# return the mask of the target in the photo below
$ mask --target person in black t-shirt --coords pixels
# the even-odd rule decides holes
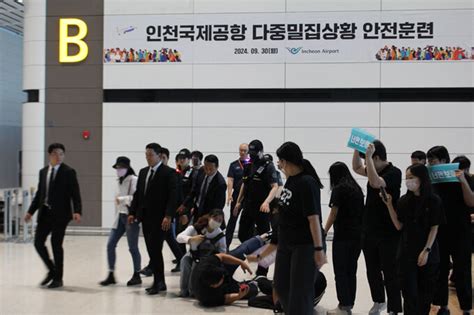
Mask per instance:
[[[218,306],[232,303],[243,298],[249,298],[258,295],[258,289],[256,285],[252,283],[239,283],[231,277],[239,266],[246,272],[252,273],[251,269],[244,260],[246,255],[249,255],[264,245],[266,235],[251,238],[232,251],[227,254],[221,253],[212,255],[201,259],[196,265],[191,274],[191,281],[193,294],[203,306]]]
[[[389,314],[395,314],[402,311],[401,294],[396,272],[396,255],[400,234],[392,224],[387,207],[379,196],[382,187],[387,193],[391,194],[394,204],[398,201],[400,195],[401,181],[401,171],[387,161],[386,149],[382,142],[375,140],[367,149],[365,156],[366,167],[362,164],[360,152],[355,151],[353,157],[353,169],[357,174],[368,177],[366,205],[364,211],[362,223],[362,247],[366,263],[367,276],[374,304],[368,314],[378,314],[387,307]],[[388,303],[385,303],[385,292],[386,290]]]
[[[262,141],[254,140],[249,143],[249,152],[251,163],[247,164],[244,168],[242,183],[236,205],[233,210],[233,215],[237,217],[239,210],[243,207],[243,211],[239,223],[239,231],[238,236],[240,241],[243,242],[254,236],[256,231],[258,235],[268,232],[270,229],[270,209],[269,204],[275,197],[278,190],[278,182],[277,173],[273,163],[264,158]]]
[[[449,259],[451,256],[453,263],[453,273],[455,280],[456,291],[460,306],[464,314],[469,314],[472,307],[472,277],[471,270],[472,266],[470,246],[471,248],[471,238],[470,201],[467,194],[463,194],[470,188],[465,184],[454,182],[438,183],[433,185],[436,194],[441,198],[446,217],[446,224],[439,226],[438,237],[440,256],[440,272],[433,304],[441,307],[437,313],[441,315],[450,314],[448,307],[448,289]],[[443,146],[435,146],[429,150],[427,154],[428,162],[430,166],[439,164],[450,163],[450,158],[448,150]]]
[[[278,247],[275,266],[275,275],[274,279],[275,289],[286,315],[313,315],[313,302],[315,297],[314,284],[320,268],[327,262],[325,252],[325,245],[321,220],[321,214],[320,191],[323,186],[316,172],[310,162],[304,159],[302,152],[298,145],[292,142],[286,142],[277,150],[278,162],[280,168],[285,174],[287,178],[279,203],[279,224]]]
[[[386,201],[393,224],[397,230],[401,230],[401,240],[397,259],[401,277],[401,284],[404,301],[404,315],[429,315],[432,301],[433,301],[435,285],[438,279],[439,267],[439,249],[436,239],[439,225],[444,224],[445,219],[440,198],[433,193],[427,168],[421,164],[414,164],[406,170],[406,184],[408,192],[399,199],[396,211],[389,193]]]
[[[227,205],[230,205],[231,213],[227,224],[226,231],[226,239],[227,247],[229,248],[232,242],[233,236],[235,229],[236,224],[240,211],[235,215],[232,213],[237,201],[241,186],[242,182],[244,167],[249,161],[248,154],[248,144],[244,143],[239,146],[239,158],[230,164],[229,169],[227,175]]]
[[[342,162],[335,162],[329,169],[331,191],[331,197],[329,205],[331,209],[325,228],[325,234],[327,234],[333,224],[334,226],[334,232],[332,253],[337,295],[339,303],[335,313],[340,314],[344,312],[349,313],[354,305],[356,295],[357,281],[357,264],[361,249],[361,236],[362,214],[364,206],[364,195],[361,188],[357,183],[351,174],[347,165]]]

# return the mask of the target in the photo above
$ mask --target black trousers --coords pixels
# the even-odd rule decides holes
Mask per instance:
[[[448,291],[449,259],[452,258],[453,262],[453,273],[455,280],[456,293],[462,310],[472,310],[472,276],[471,272],[472,266],[470,246],[471,248],[471,235],[469,225],[463,226],[461,224],[455,227],[448,225],[440,226],[438,232],[438,240],[440,252],[440,271],[438,284],[433,303],[434,305],[443,306],[448,306]]]
[[[161,282],[165,283],[164,270],[164,262],[162,253],[163,245],[165,238],[165,233],[161,227],[161,219],[159,223],[153,222],[147,222],[145,219],[142,223],[143,230],[147,251],[149,255],[150,259],[150,266],[153,272],[154,278],[154,286]]]
[[[397,276],[396,258],[399,240],[396,236],[395,238],[383,239],[365,239],[363,243],[363,251],[366,263],[367,276],[372,297],[374,302],[382,303],[385,302],[385,289],[387,293],[388,307],[388,312],[402,312],[402,308],[400,286]]]
[[[34,245],[40,257],[51,273],[54,273],[54,280],[62,281],[63,277],[63,269],[64,259],[63,242],[66,228],[69,222],[70,221],[56,220],[53,216],[45,214],[38,222],[34,241]],[[54,259],[54,263],[51,259],[47,248],[45,245],[47,238],[50,233],[51,235],[51,243]]]
[[[270,231],[270,214],[266,213],[260,212],[259,208],[244,208],[242,211],[239,223],[239,227],[238,238],[242,243],[251,238],[256,234],[259,235]]]
[[[189,223],[189,221],[186,225],[182,225],[179,220],[179,215],[175,220],[174,224],[176,228],[175,230],[175,234],[173,233],[174,242],[176,242],[178,247],[179,247],[181,253],[180,254],[181,256],[178,260],[178,255],[177,257],[178,252],[175,253],[172,248],[173,245],[169,243],[168,244],[178,262],[179,263],[183,255],[187,252],[186,248],[186,244],[181,244],[177,243],[176,239],[176,235],[180,234],[182,232],[188,227]]]
[[[318,272],[314,260],[314,249],[312,245],[285,246],[280,243],[278,247],[276,259],[274,279],[274,285],[281,304],[286,315],[313,315],[315,293],[314,288],[315,279]]]
[[[355,302],[357,283],[357,273],[358,261],[361,251],[361,242],[359,238],[358,240],[337,240],[333,241],[333,249],[332,253],[337,295],[340,306],[344,306],[353,307]]]
[[[233,199],[235,200],[231,202],[229,219],[227,224],[225,232],[226,234],[226,242],[228,250],[232,242],[235,229],[238,218],[240,214],[240,210],[238,215],[237,216],[233,216],[233,210],[235,207],[236,202],[236,198]]]
[[[405,261],[400,261],[400,275],[402,291],[404,300],[403,307],[403,314],[408,315],[429,315],[439,273],[439,264],[428,264],[422,267],[418,267],[416,261],[409,262]]]

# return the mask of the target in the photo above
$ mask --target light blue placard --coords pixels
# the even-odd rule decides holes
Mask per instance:
[[[452,163],[450,164],[440,164],[431,166],[428,168],[431,181],[433,184],[440,183],[455,182],[459,182],[459,180],[457,176],[456,178],[455,171],[459,169],[459,163]]]
[[[361,152],[365,154],[368,146],[371,143],[376,139],[375,136],[372,135],[365,131],[365,130],[357,128],[353,128],[348,142],[348,147],[356,150]]]

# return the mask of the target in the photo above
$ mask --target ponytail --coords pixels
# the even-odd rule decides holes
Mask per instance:
[[[303,168],[303,174],[308,175],[312,177],[316,180],[317,184],[320,189],[324,188],[324,186],[321,181],[316,171],[312,165],[311,162],[306,159],[304,159],[303,158],[301,167]]]

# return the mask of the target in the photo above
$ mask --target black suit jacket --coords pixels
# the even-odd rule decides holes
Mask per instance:
[[[217,173],[209,184],[207,192],[199,207],[196,207],[195,204],[198,200],[202,185],[204,184],[205,174],[203,169],[201,168],[198,172],[195,183],[192,190],[183,203],[187,208],[195,207],[196,213],[195,211],[196,218],[201,216],[207,214],[214,209],[223,209],[225,205],[226,193],[227,185],[224,178],[220,172]]]
[[[149,223],[153,223],[160,224],[165,216],[169,216],[173,217],[177,208],[177,178],[175,170],[162,164],[158,168],[147,188],[147,192],[145,192],[145,188],[149,167],[146,167],[140,170],[137,183],[137,188],[134,194],[129,214],[135,216],[140,222],[145,220]]]
[[[46,196],[46,190],[47,176],[49,165],[40,170],[39,175],[39,182],[37,191],[28,211],[32,216],[39,208],[38,220],[41,220],[44,216],[46,211],[51,214],[58,220],[69,221],[72,219],[72,212],[82,214],[82,206],[79,186],[75,170],[67,165],[62,163],[59,167],[51,188],[52,190],[52,198],[48,202],[52,209],[44,209],[43,207]]]

